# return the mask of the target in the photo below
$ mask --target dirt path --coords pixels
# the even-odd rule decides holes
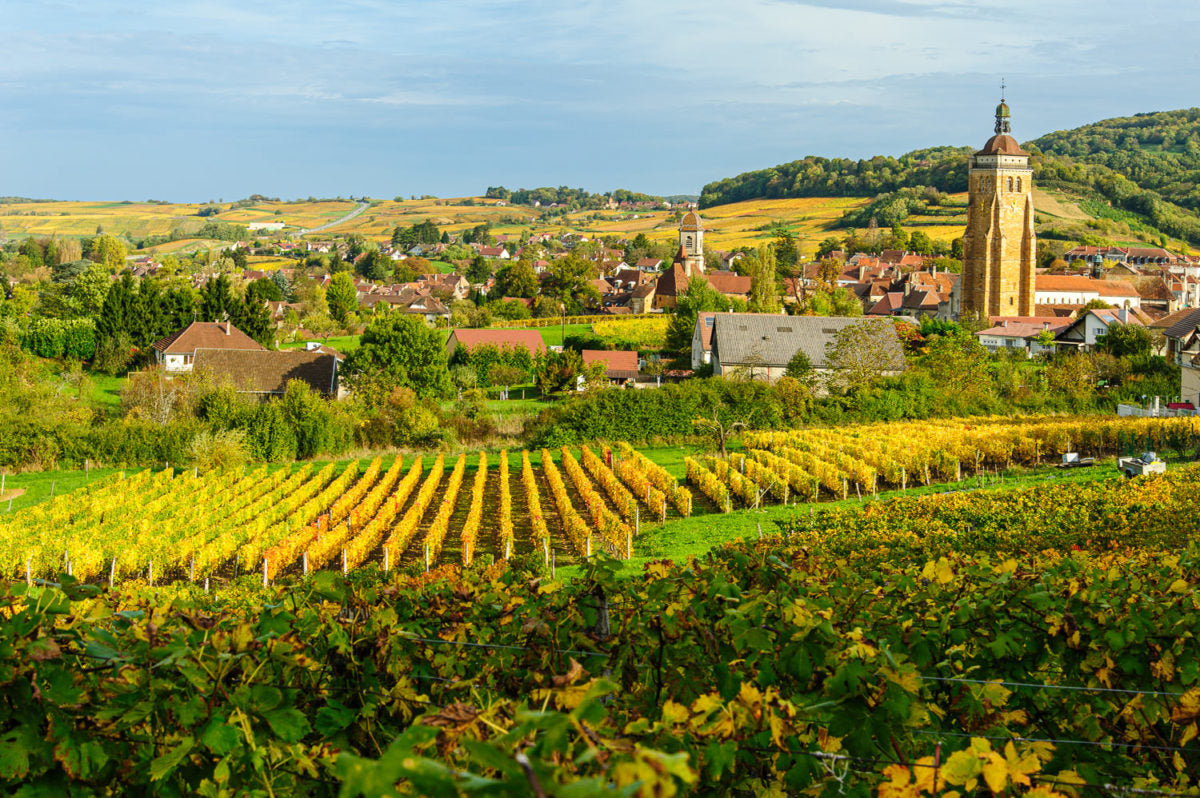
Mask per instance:
[[[25,489],[21,488],[16,488],[12,489],[9,489],[2,493],[0,493],[0,502],[6,502],[20,497],[26,493]]]

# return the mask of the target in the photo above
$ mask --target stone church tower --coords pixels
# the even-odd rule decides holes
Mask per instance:
[[[1032,172],[1028,155],[1011,135],[1009,107],[1003,99],[996,109],[995,135],[970,158],[968,220],[963,239],[963,267],[959,285],[959,316],[980,313],[985,319],[989,316],[1034,316],[1036,245],[1032,191]]]
[[[680,249],[678,259],[682,257],[685,272],[688,277],[703,273],[704,269],[703,236],[704,232],[701,219],[695,211],[689,210],[682,218],[679,230]]]

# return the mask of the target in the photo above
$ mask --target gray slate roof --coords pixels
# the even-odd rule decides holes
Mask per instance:
[[[845,327],[861,324],[868,324],[889,342],[890,362],[880,364],[880,369],[902,369],[904,365],[903,350],[895,331],[895,324],[892,320],[855,317],[787,316],[771,314],[717,314],[713,334],[713,357],[724,365],[757,364],[785,368],[797,351],[802,350],[814,368],[827,368],[826,348]]]
[[[1164,336],[1168,338],[1181,339],[1186,337],[1196,330],[1197,326],[1200,326],[1200,309],[1192,309],[1187,313],[1170,314],[1178,317],[1172,325],[1163,330]]]

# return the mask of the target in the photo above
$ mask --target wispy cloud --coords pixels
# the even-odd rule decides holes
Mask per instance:
[[[972,143],[987,133],[1000,75],[1008,77],[1018,135],[1024,137],[1106,116],[1190,104],[1200,59],[1179,36],[1200,20],[1200,6],[1147,0],[1138,15],[1173,23],[1139,28],[1137,58],[1128,58],[1128,7],[1085,0],[714,0],[446,1],[192,0],[170,2],[62,1],[4,5],[5,52],[0,61],[0,123],[9,146],[0,149],[0,193],[72,196],[229,196],[258,190],[287,196],[327,193],[466,193],[494,183],[548,183],[683,192],[730,173],[816,153],[857,157],[943,143]]]

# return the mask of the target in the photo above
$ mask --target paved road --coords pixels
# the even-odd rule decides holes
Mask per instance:
[[[362,214],[371,205],[366,202],[360,202],[356,208],[341,218],[313,228],[303,229],[293,234],[298,236],[323,231],[351,220]]]

